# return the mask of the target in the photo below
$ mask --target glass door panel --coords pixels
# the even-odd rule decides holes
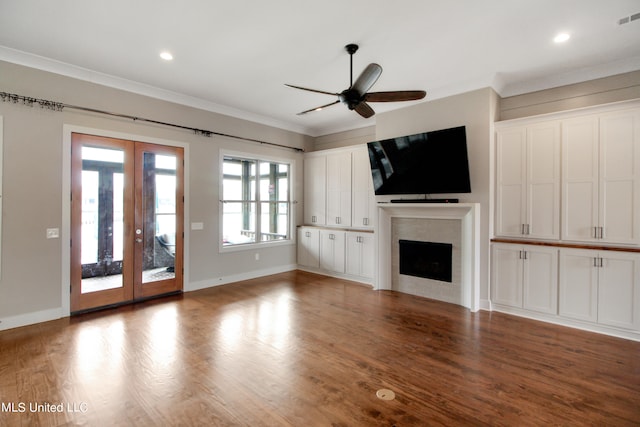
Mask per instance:
[[[155,145],[138,143],[136,147],[136,163],[141,167],[136,172],[136,257],[140,272],[136,268],[136,295],[147,296],[182,289],[182,212],[183,208],[182,187],[182,149]]]
[[[133,264],[130,254],[128,261],[125,255],[128,250],[132,255],[133,245],[126,246],[128,238],[124,220],[126,215],[133,216],[133,206],[127,207],[126,200],[133,201],[133,189],[126,189],[125,182],[133,179],[132,166],[126,166],[126,160],[133,158],[134,143],[130,141],[118,140],[78,134],[72,134],[72,141],[71,265],[71,307],[73,312],[116,303],[132,298],[133,288],[132,272]]]

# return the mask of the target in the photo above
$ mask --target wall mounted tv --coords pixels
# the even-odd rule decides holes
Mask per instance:
[[[465,126],[428,132],[367,143],[375,195],[421,194],[471,193]]]

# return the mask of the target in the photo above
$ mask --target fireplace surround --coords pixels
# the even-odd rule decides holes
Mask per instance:
[[[474,312],[479,309],[480,203],[378,203],[378,272],[374,288],[394,290],[449,302],[464,306]],[[402,239],[437,242],[452,245],[452,282],[421,278],[400,274],[399,268],[399,241]]]

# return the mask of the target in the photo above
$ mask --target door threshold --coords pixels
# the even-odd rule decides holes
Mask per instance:
[[[80,315],[113,309],[125,306],[135,305],[135,304],[147,302],[151,300],[158,300],[164,298],[183,294],[183,290],[177,290],[179,291],[174,291],[157,295],[145,297],[127,301],[96,307],[86,309],[72,312],[70,314],[72,317]]]

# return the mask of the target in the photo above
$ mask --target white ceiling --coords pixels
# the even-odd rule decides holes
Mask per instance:
[[[354,78],[371,62],[379,63],[385,70],[371,91],[400,90],[427,90],[426,100],[401,103],[376,103],[371,105],[378,113],[491,85],[503,97],[640,69],[640,20],[618,26],[618,19],[640,12],[640,0],[367,0],[280,0],[260,1],[238,0],[119,0],[99,1],[65,0],[0,0],[0,59],[34,67],[315,136],[375,124],[375,116],[365,120],[342,104],[299,117],[295,113],[335,100],[330,96],[286,88],[286,83],[340,93],[349,86],[349,58],[343,47],[350,42],[361,45],[354,58]],[[573,37],[560,46],[551,40],[561,30]],[[160,59],[158,53],[168,49],[174,56],[172,63]],[[37,97],[38,93],[20,94]]]

